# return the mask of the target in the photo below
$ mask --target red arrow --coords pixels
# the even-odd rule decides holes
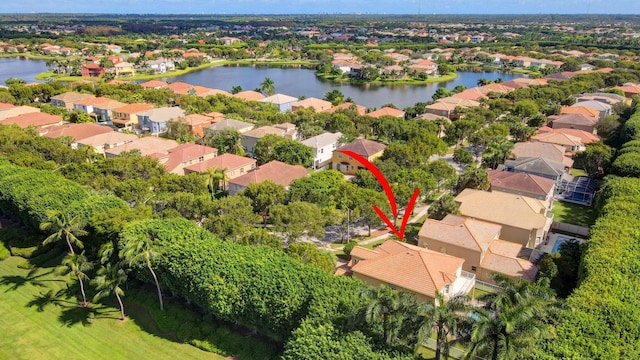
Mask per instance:
[[[387,180],[378,168],[365,158],[349,150],[338,150],[342,153],[353,158],[367,168],[376,178],[383,188],[389,201],[394,220],[398,216],[398,212],[394,195],[392,190]],[[397,236],[401,240],[403,239],[408,220],[419,194],[419,189],[416,188],[406,208],[400,229],[397,229],[393,222],[375,205],[373,205],[373,209],[378,215]]]

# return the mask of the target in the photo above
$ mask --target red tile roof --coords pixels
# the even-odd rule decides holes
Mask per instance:
[[[64,136],[71,136],[75,141],[81,140],[98,135],[113,132],[113,131],[110,127],[89,123],[84,123],[80,124],[66,124],[58,126],[54,126],[43,129],[44,133],[41,135],[50,138],[56,138]]]
[[[206,172],[210,168],[224,169],[227,170],[241,168],[239,167],[255,164],[256,160],[250,158],[227,153],[226,153],[211,159],[185,167],[185,169],[193,172],[202,173]]]
[[[403,117],[404,117],[405,113],[405,112],[401,110],[388,107],[384,107],[382,108],[371,112],[366,115],[376,118],[378,118],[382,116]]]
[[[373,141],[365,139],[357,139],[349,143],[344,145],[339,148],[339,150],[346,150],[355,152],[357,154],[367,158],[374,155],[378,154],[386,148],[386,145]]]
[[[37,128],[55,125],[62,124],[62,117],[57,115],[53,115],[45,113],[39,112],[33,112],[19,115],[14,117],[7,118],[3,120],[0,120],[0,124],[7,125],[14,124],[22,128],[26,128],[32,126]]]
[[[246,187],[251,183],[259,183],[265,181],[271,181],[286,187],[294,180],[308,175],[307,169],[302,166],[296,165],[290,165],[274,160],[261,166],[250,172],[237,178],[231,180],[228,182],[242,187]]]
[[[177,168],[183,163],[191,161],[207,155],[217,154],[218,150],[216,148],[190,143],[186,143],[168,150],[167,161],[162,164],[171,172]]]
[[[555,180],[525,173],[519,173],[495,170],[488,170],[489,181],[493,187],[501,188],[535,194],[546,197],[554,187]]]

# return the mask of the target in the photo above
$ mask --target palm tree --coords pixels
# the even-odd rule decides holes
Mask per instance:
[[[227,178],[225,169],[219,168],[208,168],[207,171],[208,178],[207,179],[207,185],[211,192],[212,200],[214,197],[215,190],[220,189],[220,184],[222,181],[222,188],[225,189],[226,187],[226,182]]]
[[[260,89],[264,92],[269,96],[273,95],[275,92],[275,87],[274,82],[271,78],[267,77],[266,77],[260,85]]]
[[[77,217],[70,218],[66,213],[57,211],[48,214],[49,218],[39,226],[42,231],[51,231],[51,234],[43,241],[43,245],[56,242],[64,239],[68,246],[71,254],[75,254],[73,247],[73,244],[83,249],[83,243],[77,238],[86,235],[87,233]]]
[[[435,304],[425,303],[421,304],[418,309],[418,314],[422,316],[422,324],[418,333],[418,341],[415,346],[419,347],[425,339],[429,338],[434,331],[436,334],[436,352],[435,359],[439,360],[442,353],[446,359],[449,354],[449,347],[452,342],[449,338],[457,333],[458,325],[466,318],[463,314],[468,307],[467,305],[468,297],[462,295],[454,297],[446,301],[441,293],[436,292],[436,299]]]
[[[469,347],[464,359],[473,359],[477,356],[489,357],[493,360],[514,358],[515,354],[524,351],[533,345],[534,341],[550,330],[551,325],[545,321],[549,314],[556,306],[556,301],[550,288],[522,280],[518,283],[503,275],[494,275],[493,280],[503,289],[495,293],[484,295],[478,300],[486,302],[484,307],[474,310],[477,319],[473,322],[471,331],[469,335]]]
[[[59,274],[64,275],[70,274],[75,276],[78,280],[80,287],[83,300],[82,304],[83,308],[87,303],[83,280],[88,279],[86,272],[93,268],[93,263],[89,262],[83,252],[82,254],[69,254],[63,259],[62,263],[56,270]]]
[[[157,257],[158,253],[153,248],[152,242],[154,235],[150,233],[151,237],[145,236],[140,236],[133,238],[122,239],[126,242],[119,254],[120,258],[124,260],[129,266],[132,266],[143,261],[153,278],[157,289],[160,307],[160,310],[163,310],[163,303],[161,290],[157,276],[151,265],[151,259]]]
[[[388,345],[392,345],[396,344],[405,319],[409,312],[410,308],[415,307],[415,297],[407,293],[395,291],[389,287],[383,285],[379,288],[370,288],[364,291],[362,296],[369,300],[365,313],[365,321],[370,324],[382,323],[383,335],[384,342]]]
[[[124,307],[121,298],[125,294],[121,286],[126,280],[127,276],[123,269],[116,265],[109,263],[102,267],[98,270],[97,277],[91,281],[99,292],[94,296],[93,301],[96,302],[100,299],[108,296],[114,294],[118,301],[120,308],[121,316],[121,320],[125,320]]]
[[[512,156],[512,151],[514,147],[513,143],[504,138],[499,138],[487,144],[485,152],[483,154],[483,166],[493,168],[495,169],[498,165],[504,163],[508,158]]]

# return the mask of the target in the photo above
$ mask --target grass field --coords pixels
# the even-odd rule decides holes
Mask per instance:
[[[593,225],[597,216],[597,211],[594,206],[589,207],[576,204],[559,201],[555,201],[553,205],[552,211],[554,215],[554,221],[566,223],[585,227],[589,227]]]
[[[227,359],[214,353],[202,351],[191,345],[179,343],[173,333],[161,331],[145,307],[135,303],[125,302],[125,311],[128,317],[124,322],[119,320],[119,312],[117,308],[98,304],[93,304],[86,308],[79,307],[76,297],[67,295],[65,281],[52,273],[52,268],[38,268],[34,271],[24,270],[16,267],[25,260],[16,256],[0,261],[0,316],[3,320],[3,333],[0,337],[0,359],[26,359],[30,360],[51,359]]]

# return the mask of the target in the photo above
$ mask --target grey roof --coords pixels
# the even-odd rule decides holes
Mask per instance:
[[[565,166],[560,162],[553,161],[538,157],[523,157],[515,160],[509,160],[505,161],[505,167],[510,167],[519,172],[550,175],[556,177],[563,174]]]
[[[177,107],[162,107],[144,111],[138,114],[138,116],[144,116],[148,117],[150,121],[157,122],[166,122],[187,115],[181,108]]]
[[[572,105],[572,107],[581,106],[593,109],[599,111],[604,111],[609,110],[613,107],[611,105],[600,101],[593,100],[589,100],[587,101],[582,101],[575,103],[577,104]]]
[[[232,119],[225,119],[222,121],[218,122],[205,128],[214,131],[219,131],[223,130],[228,129],[240,130],[248,128],[253,127],[253,124]]]
[[[579,97],[600,97],[612,99],[619,101],[625,101],[627,97],[612,93],[597,92],[595,93],[585,93],[578,96]]]
[[[338,141],[342,136],[343,134],[339,132],[335,133],[324,133],[308,139],[301,142],[310,147],[318,149],[338,142]]]

